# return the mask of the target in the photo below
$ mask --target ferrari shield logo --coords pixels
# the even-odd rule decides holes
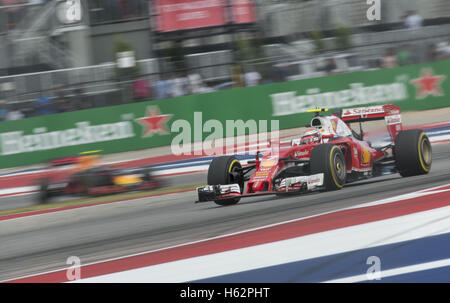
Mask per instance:
[[[371,155],[369,151],[367,149],[363,148],[362,156],[362,160],[364,164],[365,164],[369,163]]]

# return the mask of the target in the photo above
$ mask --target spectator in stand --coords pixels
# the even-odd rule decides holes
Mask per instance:
[[[72,108],[70,100],[67,99],[61,87],[57,89],[54,103],[55,103],[56,110],[58,113],[69,112],[74,110],[74,108]]]
[[[438,60],[438,49],[436,44],[430,44],[428,45],[427,60],[428,62],[432,62]]]
[[[405,27],[408,29],[417,29],[422,27],[423,23],[423,18],[415,11],[409,11],[406,13],[405,20]]]
[[[450,58],[450,47],[447,42],[439,42],[437,46],[437,59],[440,60],[446,59]]]
[[[262,77],[261,84],[262,85],[271,84],[275,82],[271,79],[272,78],[268,76],[266,77]]]
[[[189,83],[187,78],[182,74],[178,73],[171,82],[171,96],[174,97],[178,97],[186,95]]]
[[[11,109],[8,113],[7,116],[7,120],[11,121],[14,120],[20,120],[24,118],[25,116],[20,109],[21,104],[20,103],[18,104],[13,104]]]
[[[405,29],[406,27],[406,19],[408,16],[407,14],[409,13],[406,13],[400,17],[401,25],[397,26],[399,27],[395,27],[392,29]]]
[[[335,60],[332,58],[328,58],[330,59],[327,59],[324,69],[326,75],[331,75],[335,74],[337,67]]]
[[[140,101],[148,99],[151,95],[151,87],[148,79],[142,78],[140,78],[132,84],[133,96],[134,100],[136,101]]]
[[[71,93],[70,95],[69,93],[68,99],[71,105],[71,109],[72,107],[74,111],[81,109],[81,98],[78,94],[77,89],[73,89]]]
[[[89,109],[93,107],[93,105],[90,101],[84,94],[84,92],[82,88],[78,88],[73,90],[73,95],[70,101],[71,101],[71,107],[75,109],[75,110],[84,109]]]
[[[395,50],[392,48],[385,50],[385,54],[382,60],[382,65],[381,63],[382,68],[393,68],[398,66],[396,54],[395,56]]]
[[[232,77],[232,88],[236,88],[243,87],[244,85],[244,81],[242,73],[242,69],[241,65],[235,65],[231,67]]]
[[[43,95],[35,101],[34,106],[34,115],[37,116],[53,114],[57,112],[55,109],[54,103],[52,99],[52,98]]]
[[[250,86],[255,86],[259,85],[260,81],[262,78],[260,74],[260,73],[255,70],[250,70],[244,74],[244,80],[245,86],[249,87]]]
[[[410,47],[408,45],[404,45],[400,47],[400,48],[397,52],[397,64],[401,66],[413,64],[414,62],[413,56],[412,55],[410,51]]]
[[[274,80],[275,82],[279,82],[286,81],[286,80],[289,75],[289,63],[283,63],[275,67],[274,68],[273,74],[274,76]]]
[[[5,121],[7,120],[7,116],[8,112],[6,108],[6,102],[4,100],[0,100],[0,123],[1,121]]]
[[[207,86],[203,81],[202,77],[197,73],[193,74],[188,75],[189,86],[189,92],[192,94],[197,94],[206,93],[214,91],[214,89]]]
[[[24,116],[24,118],[27,118],[35,116],[34,111],[34,101],[32,104],[28,104],[23,107],[22,103],[21,105],[20,103],[20,111]]]
[[[154,83],[153,91],[154,93],[154,98],[158,100],[168,98],[171,90],[170,84],[170,80],[167,80],[165,74],[157,75],[157,79]]]
[[[188,75],[189,87],[189,92],[192,94],[196,94],[201,93],[202,87],[203,85],[201,77],[198,73],[194,73],[196,74],[192,74]]]

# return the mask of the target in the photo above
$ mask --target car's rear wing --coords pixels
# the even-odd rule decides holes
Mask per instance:
[[[70,156],[72,157],[67,157],[54,159],[48,162],[52,166],[60,166],[71,165],[79,163],[79,156]]]
[[[53,159],[48,163],[52,166],[61,166],[77,164],[79,163],[81,158],[85,156],[96,155],[97,155],[102,151],[100,150],[95,150],[91,151],[86,151],[79,154],[80,155],[66,157],[54,159]]]
[[[347,109],[343,109],[340,115],[341,120],[347,123],[363,122],[379,120],[385,120],[388,131],[394,143],[397,135],[402,130],[402,126],[401,115],[400,107],[392,104],[385,105],[366,107],[353,108]]]

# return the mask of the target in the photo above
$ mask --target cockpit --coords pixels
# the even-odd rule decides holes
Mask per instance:
[[[311,121],[311,127],[321,132],[322,136],[323,135],[351,136],[352,133],[348,126],[341,120],[337,117],[331,116],[326,116],[324,117],[314,117]]]

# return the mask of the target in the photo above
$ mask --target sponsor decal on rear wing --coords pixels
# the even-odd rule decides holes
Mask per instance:
[[[393,125],[400,124],[402,123],[401,116],[400,114],[393,114],[391,115],[386,115],[385,120],[387,125]]]
[[[341,119],[347,123],[358,122],[362,122],[374,120],[380,120],[385,119],[385,117],[396,115],[398,122],[400,115],[400,108],[396,107],[392,104],[387,105],[355,108],[345,109],[342,110]]]
[[[386,114],[385,110],[383,106],[375,106],[371,107],[364,107],[347,109],[343,109],[342,112],[341,119],[345,121],[350,121],[354,120],[356,122],[361,120],[378,118],[376,119],[379,119],[384,118]]]
[[[402,129],[402,124],[400,107],[392,104],[386,104],[388,105],[377,106],[346,109],[342,109],[341,119],[347,123],[360,122],[370,121],[377,120],[385,120],[388,131],[391,137],[393,142],[394,142],[397,135]]]

